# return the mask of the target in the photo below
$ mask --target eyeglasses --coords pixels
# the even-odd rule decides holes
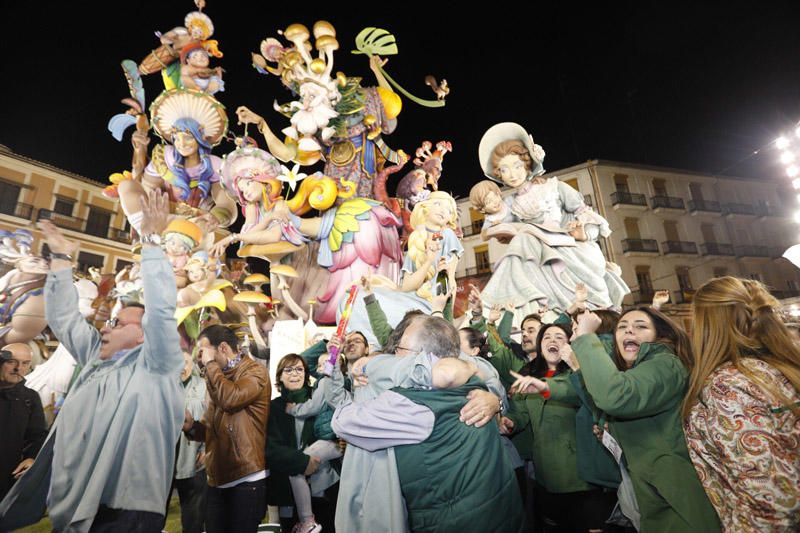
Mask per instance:
[[[282,370],[282,373],[287,375],[296,374],[301,375],[305,373],[305,371],[304,367],[300,366],[296,367],[287,367]]]
[[[105,326],[111,329],[115,329],[118,327],[124,327],[132,324],[139,325],[139,323],[132,322],[130,323],[123,323],[119,321],[119,318],[115,317],[105,321]]]

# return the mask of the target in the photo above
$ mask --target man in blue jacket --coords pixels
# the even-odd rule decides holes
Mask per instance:
[[[84,320],[78,309],[78,295],[72,284],[72,263],[78,244],[68,240],[50,221],[40,221],[39,226],[51,251],[51,268],[45,288],[46,315],[50,328],[82,367],[36,461],[0,504],[0,531],[11,530],[39,521],[47,505],[53,531],[160,531],[174,465],[175,450],[184,416],[183,392],[179,379],[183,363],[175,319],[176,287],[171,267],[160,247],[160,235],[167,223],[168,203],[166,196],[154,191],[143,200],[142,245],[142,274],[145,307],[125,307],[98,332]]]

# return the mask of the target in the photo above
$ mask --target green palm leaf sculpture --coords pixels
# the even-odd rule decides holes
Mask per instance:
[[[398,51],[395,37],[391,33],[384,29],[373,27],[367,27],[358,34],[355,40],[356,50],[351,51],[354,54],[364,54],[371,58],[374,55],[383,56],[396,55]],[[443,107],[446,102],[439,100],[424,100],[413,95],[402,87],[379,65],[380,71],[385,77],[398,91],[411,100],[420,105],[427,107]]]

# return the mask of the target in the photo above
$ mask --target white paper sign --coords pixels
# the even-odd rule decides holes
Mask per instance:
[[[617,462],[620,463],[623,451],[616,440],[612,437],[608,430],[603,432],[602,442],[605,447],[611,452]]]

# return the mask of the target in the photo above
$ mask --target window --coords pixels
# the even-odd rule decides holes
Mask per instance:
[[[104,258],[103,256],[86,252],[80,252],[78,258],[78,271],[86,273],[90,267],[96,267],[102,270],[104,263]]]
[[[686,292],[692,291],[692,285],[691,281],[688,267],[683,266],[681,267],[676,267],[676,273],[681,291]]]
[[[641,301],[650,301],[654,292],[652,281],[650,274],[650,266],[635,266],[638,287],[639,285],[639,292],[641,296]]]
[[[691,183],[689,187],[690,187],[690,192],[692,199],[699,202],[703,202],[702,186],[698,183]]]
[[[717,278],[718,277],[723,277],[728,275],[728,271],[727,267],[714,267],[713,270],[713,277]]]
[[[631,191],[629,191],[628,180],[628,176],[624,174],[614,174],[615,191],[620,192],[627,193]]]
[[[108,238],[108,232],[110,224],[111,213],[94,208],[90,208],[85,231],[88,234],[104,238]]]
[[[115,272],[120,272],[125,268],[132,265],[133,264],[132,262],[120,259],[116,260]]]
[[[705,243],[716,243],[716,237],[713,224],[701,224],[701,231]]]
[[[475,255],[475,259],[476,267],[478,273],[483,273],[490,272],[491,266],[489,260],[489,256],[488,247],[481,246],[483,247],[476,247],[474,251]]]
[[[628,239],[641,239],[640,230],[639,231],[638,220],[635,218],[625,218],[624,223],[626,235]]]
[[[666,187],[666,183],[664,179],[657,178],[652,181],[654,196],[668,196]]]
[[[757,273],[749,273],[748,276],[749,279],[756,281],[762,282],[762,278],[761,274]]]
[[[795,292],[800,291],[800,284],[795,280],[787,280],[787,285],[789,290]]]
[[[667,241],[672,241],[676,242],[680,240],[677,227],[677,221],[665,221],[663,223]]]
[[[11,215],[15,215],[15,211],[18,201],[21,187],[4,181],[0,181],[0,213]]]
[[[62,215],[69,216],[73,216],[73,209],[75,204],[75,200],[70,199],[61,197],[56,197],[53,209],[53,212]]]

